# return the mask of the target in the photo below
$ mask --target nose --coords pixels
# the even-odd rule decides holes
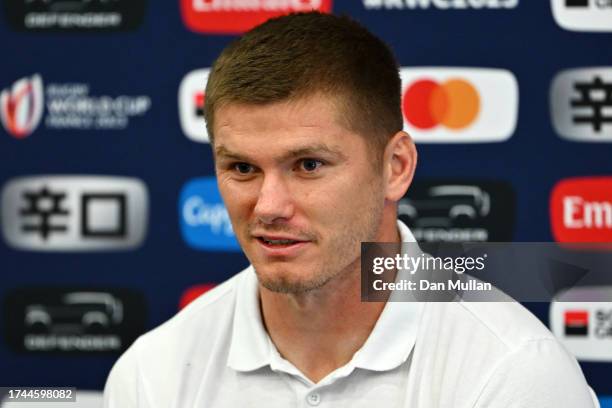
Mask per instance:
[[[292,197],[286,182],[279,175],[271,174],[265,174],[254,210],[254,215],[257,220],[265,224],[271,224],[276,222],[289,220],[293,216],[294,210],[294,206]]]

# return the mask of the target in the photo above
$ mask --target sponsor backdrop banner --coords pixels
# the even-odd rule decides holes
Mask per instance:
[[[204,90],[211,64],[220,51],[239,34],[270,17],[293,11],[312,9],[355,17],[392,46],[398,58],[402,82],[404,126],[417,142],[420,158],[415,182],[399,206],[400,215],[421,242],[536,242],[591,243],[612,242],[612,2],[592,0],[361,0],[253,1],[231,0],[0,0],[0,36],[5,60],[0,71],[0,258],[2,262],[0,292],[0,386],[71,386],[90,393],[82,406],[99,406],[99,393],[112,364],[138,335],[164,322],[188,303],[246,266],[215,183],[212,157],[203,118]],[[579,359],[588,380],[607,407],[612,390],[612,293],[609,286],[576,286],[552,297],[552,302],[526,304]]]

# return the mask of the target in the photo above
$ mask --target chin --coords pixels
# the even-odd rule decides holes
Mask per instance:
[[[296,294],[306,293],[324,286],[329,280],[322,276],[309,276],[311,277],[296,276],[295,268],[291,271],[284,268],[265,267],[259,271],[255,265],[255,269],[260,284],[267,289],[273,292],[279,293]]]

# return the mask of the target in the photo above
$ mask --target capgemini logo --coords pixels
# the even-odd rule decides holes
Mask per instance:
[[[13,84],[12,89],[4,89],[0,94],[0,118],[7,132],[16,138],[21,139],[30,135],[38,125],[43,113],[43,87],[41,75],[36,74],[28,78],[23,78],[17,81]]]
[[[235,236],[227,210],[223,203],[220,193],[217,186],[216,178],[210,176],[193,179],[187,182],[183,188],[179,200],[179,212],[181,231],[184,240],[189,246],[198,250],[240,252],[240,246]]]

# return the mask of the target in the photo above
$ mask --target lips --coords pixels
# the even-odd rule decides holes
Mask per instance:
[[[294,257],[301,253],[303,250],[311,241],[298,238],[300,237],[288,236],[256,235],[254,235],[255,239],[265,256],[276,257]]]
[[[307,242],[297,238],[292,237],[276,236],[263,235],[256,237],[259,241],[268,246],[275,247],[284,247],[289,246],[300,243]]]

